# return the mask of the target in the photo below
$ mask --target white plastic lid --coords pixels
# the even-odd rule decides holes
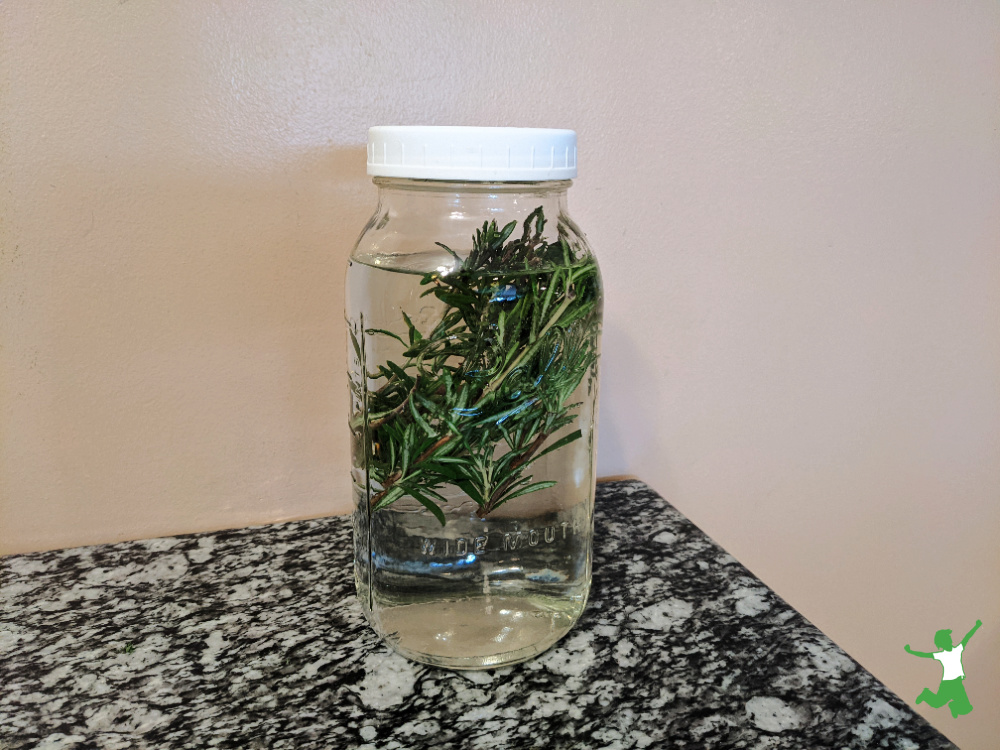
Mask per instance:
[[[517,182],[573,179],[577,174],[576,134],[573,130],[527,128],[436,126],[378,126],[369,129],[367,169],[369,175],[417,179],[495,182]]]

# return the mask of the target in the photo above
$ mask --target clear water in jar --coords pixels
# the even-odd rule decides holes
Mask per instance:
[[[402,654],[418,661],[453,668],[477,669],[514,663],[541,653],[567,633],[582,613],[590,587],[596,390],[596,363],[588,371],[566,403],[580,403],[572,411],[574,419],[560,434],[579,429],[583,436],[535,461],[529,468],[533,481],[552,480],[556,485],[511,499],[482,517],[476,502],[456,485],[440,486],[445,525],[413,497],[404,495],[388,506],[373,511],[368,500],[382,488],[366,471],[365,431],[356,429],[353,451],[355,570],[358,595],[372,627]],[[379,267],[352,260],[348,281],[348,322],[361,344],[363,364],[351,348],[352,421],[364,424],[366,392],[378,387],[380,380],[370,377],[384,362],[404,360],[405,345],[390,336],[360,333],[373,329],[393,330],[406,339],[402,313],[406,312],[418,330],[429,330],[440,320],[446,306],[433,296],[423,296],[422,274],[442,261],[439,255],[426,258],[406,256],[407,267]],[[579,325],[594,325],[588,318]]]

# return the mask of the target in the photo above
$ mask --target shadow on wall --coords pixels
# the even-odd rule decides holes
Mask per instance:
[[[343,314],[346,259],[374,207],[374,189],[365,173],[365,148],[358,147],[306,153],[265,170],[210,162],[148,165],[110,165],[94,170],[59,163],[43,170],[16,195],[13,228],[20,251],[4,285],[15,304],[2,374],[15,394],[0,446],[6,491],[0,501],[3,552],[177,532],[344,511],[348,500],[336,479],[345,472],[347,390]]]
[[[598,447],[598,476],[639,475],[640,467],[658,466],[657,477],[638,476],[646,482],[658,481],[657,490],[667,494],[670,488],[663,486],[664,479],[669,477],[669,459],[663,446],[663,429],[649,416],[663,411],[660,406],[662,387],[666,376],[658,372],[648,354],[636,340],[636,330],[626,328],[613,318],[606,318],[602,334],[601,371]]]

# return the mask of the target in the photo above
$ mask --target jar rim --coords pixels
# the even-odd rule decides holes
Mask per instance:
[[[557,192],[566,191],[573,183],[571,179],[527,181],[495,181],[428,179],[399,177],[373,176],[372,181],[377,187],[404,190],[430,192],[518,193]]]

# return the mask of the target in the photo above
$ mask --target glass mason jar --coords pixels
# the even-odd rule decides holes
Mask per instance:
[[[602,315],[602,286],[597,264],[584,236],[567,214],[567,190],[576,174],[576,137],[572,131],[504,128],[371,128],[367,168],[379,190],[379,204],[352,253],[346,278],[356,586],[368,622],[395,650],[414,660],[445,667],[474,669],[512,664],[542,652],[566,634],[581,615],[590,589],[591,571],[599,349]]]

